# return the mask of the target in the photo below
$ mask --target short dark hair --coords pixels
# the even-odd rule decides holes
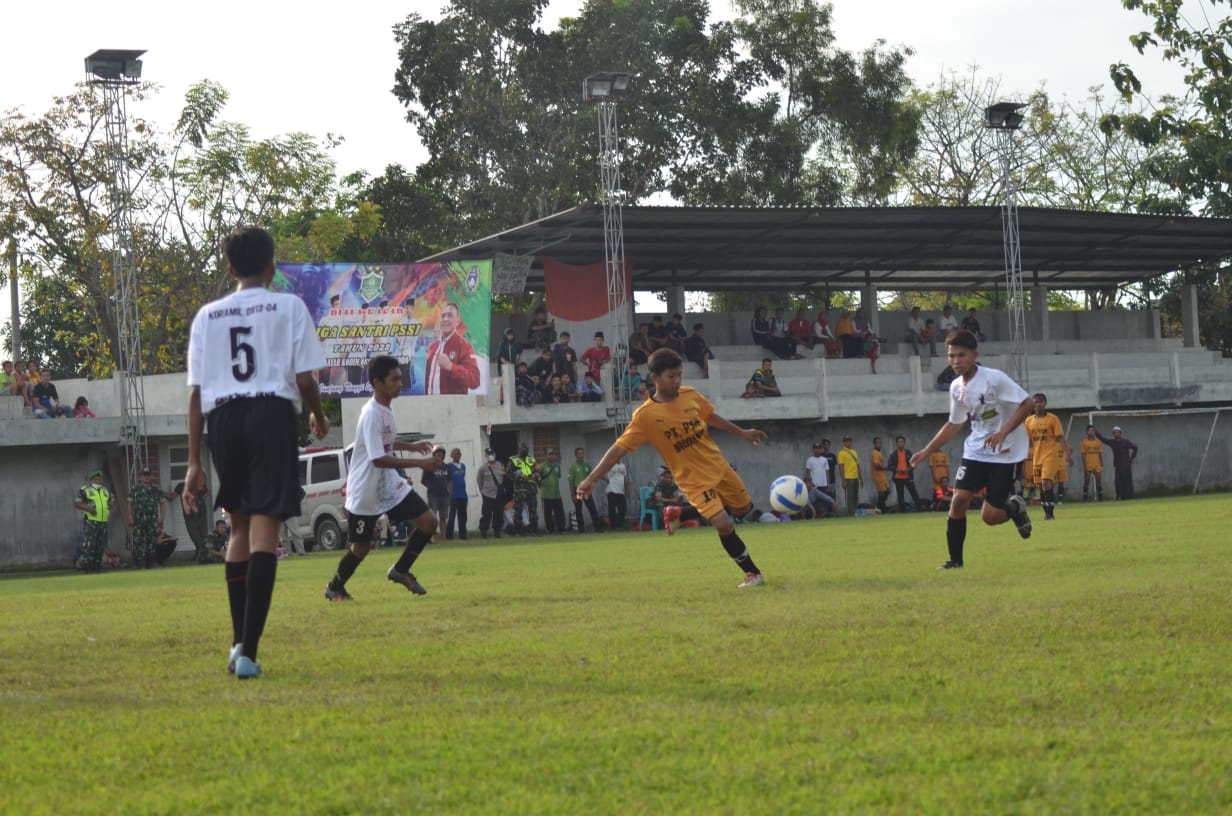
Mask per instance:
[[[972,350],[978,349],[978,340],[972,332],[960,329],[952,332],[946,337],[946,346],[955,346]]]
[[[772,359],[770,358],[763,358],[762,361],[761,361],[763,365],[767,363],[771,363],[772,365]]]
[[[648,366],[648,370],[651,375],[657,375],[668,371],[682,368],[683,363],[682,359],[674,350],[666,348],[661,348],[650,355],[647,362]]]
[[[595,340],[596,339],[605,339],[605,334],[601,331],[597,331],[594,335]]]
[[[264,273],[273,262],[275,246],[273,238],[268,231],[260,227],[246,226],[238,228],[223,239],[222,248],[230,266],[238,277],[246,279],[256,277]]]
[[[673,320],[678,319],[683,319],[682,315],[678,313],[673,313],[672,317]]]
[[[1048,402],[1046,395],[1042,392],[1037,392],[1032,395],[1032,399],[1038,399],[1042,400],[1046,403]]]
[[[696,331],[704,330],[704,324],[700,322],[693,325],[693,330]]]
[[[374,357],[369,361],[368,368],[369,381],[384,380],[391,372],[399,367],[399,363],[397,359],[388,355],[379,355]]]

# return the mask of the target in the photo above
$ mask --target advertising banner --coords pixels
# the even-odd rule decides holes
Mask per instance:
[[[416,264],[339,263],[317,264],[279,264],[272,289],[295,293],[304,301],[317,327],[328,365],[318,373],[321,393],[326,397],[371,397],[366,368],[370,357],[387,354],[398,359],[402,370],[403,395],[486,394],[489,379],[492,261],[488,260]]]

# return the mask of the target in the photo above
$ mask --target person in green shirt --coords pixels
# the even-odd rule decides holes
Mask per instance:
[[[554,448],[548,448],[545,453],[545,461],[540,467],[540,474],[542,481],[540,488],[543,502],[545,528],[548,533],[565,534],[567,526],[560,489],[560,480],[562,475],[558,454]]]
[[[16,376],[14,372],[14,367],[12,361],[3,361],[3,369],[0,373],[0,394],[16,394]]]
[[[600,518],[596,504],[592,496],[587,496],[584,502],[576,498],[577,487],[592,472],[592,467],[585,462],[585,453],[584,448],[579,447],[575,449],[575,461],[569,468],[570,493],[575,497],[574,504],[577,525],[579,534],[585,532],[582,512],[584,504],[589,512],[593,527],[596,532],[604,532],[604,526]]]

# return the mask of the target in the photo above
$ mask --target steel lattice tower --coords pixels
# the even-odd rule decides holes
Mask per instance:
[[[86,58],[87,81],[102,90],[105,107],[106,155],[111,211],[109,221],[118,341],[116,360],[120,386],[121,445],[124,449],[129,485],[137,484],[139,471],[148,465],[137,277],[133,246],[130,179],[129,174],[126,99],[128,87],[138,83],[141,73],[140,51],[101,50]]]
[[[998,103],[986,109],[986,127],[997,131],[999,153],[1001,164],[1002,203],[1001,212],[1008,324],[1010,339],[1010,375],[1024,388],[1029,390],[1029,375],[1026,352],[1025,294],[1023,284],[1018,218],[1016,206],[1016,186],[1013,176],[1015,145],[1014,133],[1021,125],[1023,117],[1019,112],[1026,105],[1019,103]]]

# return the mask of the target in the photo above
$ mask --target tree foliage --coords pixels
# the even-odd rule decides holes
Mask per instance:
[[[400,56],[394,91],[431,156],[416,174],[419,183],[444,194],[451,206],[450,240],[493,232],[597,198],[597,127],[581,98],[582,78],[601,70],[627,70],[636,74],[634,94],[620,109],[623,201],[634,202],[665,193],[690,204],[788,205],[883,200],[892,188],[894,171],[914,145],[914,118],[903,102],[908,82],[902,66],[904,54],[877,45],[857,56],[834,47],[829,6],[810,0],[742,0],[739,21],[709,24],[707,0],[592,0],[550,32],[541,25],[545,0],[455,0],[435,22],[413,14],[394,29]]]
[[[350,238],[369,239],[380,226],[378,206],[339,196],[328,146],[303,133],[255,140],[244,125],[219,120],[228,95],[220,85],[206,81],[188,91],[183,112],[173,131],[160,133],[146,120],[129,117],[126,159],[130,174],[131,257],[136,269],[143,372],[182,371],[190,321],[197,308],[233,285],[220,256],[220,238],[241,223],[272,225],[280,240],[280,256],[289,260],[333,259]],[[106,375],[115,368],[118,330],[113,262],[115,212],[108,185],[110,175],[102,98],[86,85],[56,101],[45,114],[33,118],[12,110],[0,118],[0,200],[28,263],[23,267],[25,342],[29,355],[56,362],[61,375]],[[150,90],[140,86],[129,90],[129,109],[137,109]]]

